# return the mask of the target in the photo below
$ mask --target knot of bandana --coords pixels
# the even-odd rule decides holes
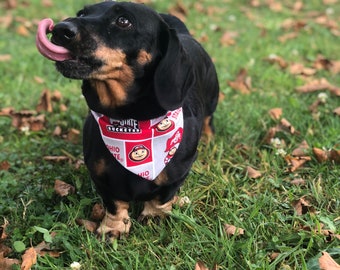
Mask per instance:
[[[154,180],[171,160],[179,146],[183,135],[183,116],[182,107],[173,111],[169,111],[163,116],[153,119],[144,121],[140,121],[133,119],[116,120],[99,113],[92,111],[91,112],[98,124],[104,144],[118,162],[128,170],[148,180]]]

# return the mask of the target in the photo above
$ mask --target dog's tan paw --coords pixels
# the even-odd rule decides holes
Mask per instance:
[[[117,202],[115,203],[117,207],[116,214],[114,215],[106,211],[105,217],[104,218],[96,231],[99,236],[103,236],[103,235],[107,236],[111,239],[114,239],[119,238],[124,235],[128,235],[131,227],[131,223],[130,218],[128,214],[128,203],[122,202]]]
[[[164,204],[160,204],[159,200],[154,200],[148,201],[144,203],[144,208],[138,219],[138,221],[142,222],[150,218],[163,218],[170,214],[172,209],[172,205],[174,204],[177,199],[176,195],[173,199]]]

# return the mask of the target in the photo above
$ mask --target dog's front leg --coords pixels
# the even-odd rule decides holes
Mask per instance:
[[[121,201],[114,201],[114,204],[116,209],[115,214],[113,214],[106,210],[106,214],[100,225],[97,230],[98,235],[106,235],[110,238],[113,239],[118,238],[123,235],[127,235],[129,232],[131,225],[131,223],[130,218],[128,213],[129,203]]]

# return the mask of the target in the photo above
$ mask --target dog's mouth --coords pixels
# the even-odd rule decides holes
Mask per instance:
[[[70,51],[64,47],[54,44],[48,39],[47,34],[51,33],[53,29],[54,25],[53,20],[48,18],[46,18],[39,22],[38,27],[38,29],[36,37],[36,45],[38,49],[39,52],[45,57],[53,61],[62,61],[69,60],[73,59],[72,55]]]

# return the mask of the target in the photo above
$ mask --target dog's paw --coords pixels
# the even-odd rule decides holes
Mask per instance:
[[[129,233],[131,227],[131,223],[130,219],[128,215],[113,215],[107,212],[104,218],[98,228],[96,232],[99,237],[103,237],[103,236],[107,237],[111,241],[115,239],[120,238],[123,236],[127,236]]]
[[[154,200],[148,201],[144,203],[144,208],[138,219],[138,221],[144,224],[147,224],[149,219],[151,219],[157,222],[161,221],[159,220],[167,216],[171,213],[172,207],[172,206],[177,199],[176,195],[173,199],[164,204],[160,204],[158,200]]]

